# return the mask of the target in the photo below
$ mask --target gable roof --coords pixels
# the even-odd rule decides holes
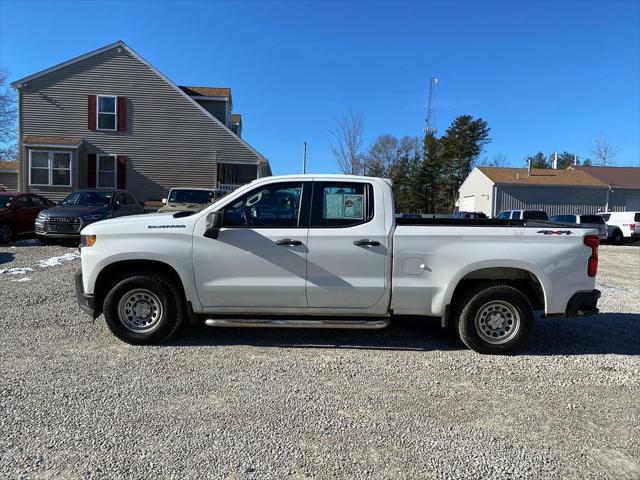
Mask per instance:
[[[607,184],[583,171],[575,170],[533,169],[530,176],[528,175],[527,168],[509,168],[487,167],[477,167],[479,171],[489,178],[494,184],[501,185],[532,185],[555,186],[588,186],[603,187]]]
[[[572,166],[571,169],[584,172],[608,185],[621,188],[635,188],[640,189],[640,167],[611,167],[589,166]]]
[[[258,157],[260,163],[269,163],[267,159],[244,140],[236,135],[220,121],[189,95],[122,41],[118,41],[56,65],[49,68],[17,80],[11,83],[12,87],[18,89],[24,84],[31,80],[48,74],[91,57],[102,53],[114,48],[123,48],[139,61],[150,69],[176,91],[195,106],[211,120],[227,131],[238,141],[241,143]]]
[[[191,96],[218,97],[224,97],[231,101],[231,88],[225,87],[213,87],[191,86],[179,86],[184,92]]]
[[[18,166],[18,162],[16,161],[0,161],[0,172],[7,173],[13,173],[13,172],[17,173]]]

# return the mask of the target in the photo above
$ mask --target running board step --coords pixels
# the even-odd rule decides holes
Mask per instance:
[[[337,320],[330,320],[312,319],[308,320],[276,318],[278,319],[254,319],[222,318],[211,318],[205,320],[205,325],[212,327],[258,327],[281,328],[316,328],[339,329],[381,329],[387,327],[390,322],[389,318],[385,318],[372,320],[351,319]]]

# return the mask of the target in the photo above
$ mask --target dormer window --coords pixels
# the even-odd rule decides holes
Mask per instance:
[[[97,95],[97,126],[98,130],[111,130],[115,131],[118,124],[117,119],[117,96],[107,96]]]

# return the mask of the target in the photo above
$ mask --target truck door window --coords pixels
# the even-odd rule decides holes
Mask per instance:
[[[371,184],[364,183],[332,182],[317,182],[314,184],[311,219],[311,227],[347,227],[362,224],[370,221],[373,217],[373,190]]]
[[[521,219],[521,211],[514,211],[512,217],[512,219]]]
[[[302,182],[288,182],[262,186],[255,189],[235,200],[225,207],[223,221],[223,227],[298,227],[300,223],[302,200]]]
[[[499,219],[509,219],[510,215],[511,212],[509,211],[503,211],[505,212],[501,212],[497,217]]]

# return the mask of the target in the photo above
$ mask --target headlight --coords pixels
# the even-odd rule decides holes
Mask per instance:
[[[90,247],[94,245],[96,241],[97,240],[96,235],[81,235],[80,242],[80,246],[83,247]]]
[[[46,214],[42,213],[39,213],[36,218],[38,219],[36,220],[40,220],[43,221],[47,218]]]
[[[96,214],[92,215],[88,215],[83,217],[83,220],[88,221],[93,221],[100,220],[102,217],[103,216],[99,214]]]

